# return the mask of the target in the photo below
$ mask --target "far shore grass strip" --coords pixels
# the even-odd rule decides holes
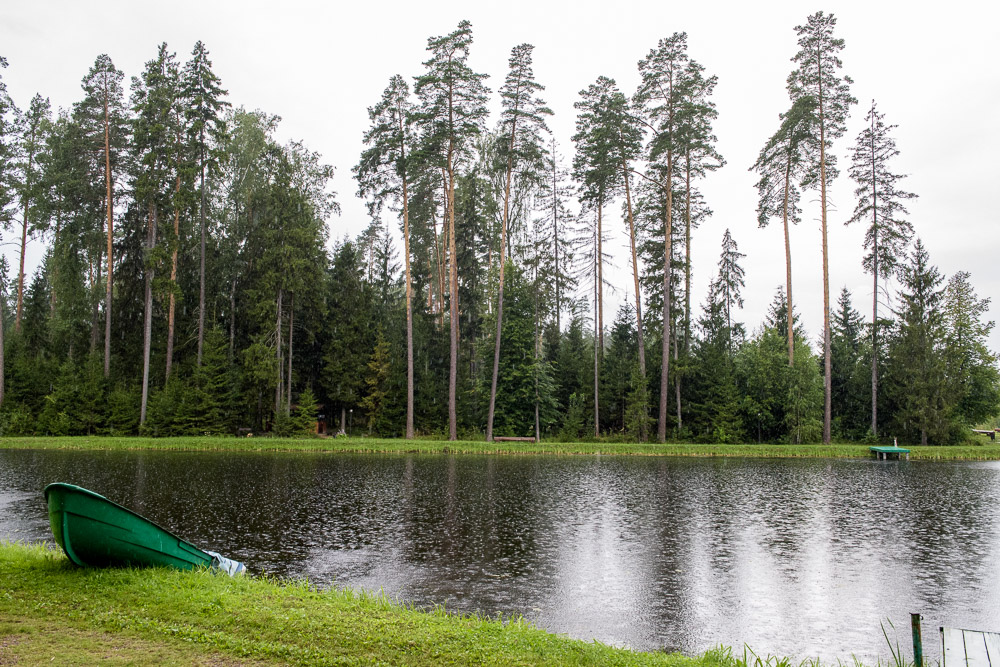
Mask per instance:
[[[250,576],[232,578],[206,570],[185,572],[169,569],[90,569],[73,567],[61,552],[42,546],[0,542],[0,664],[51,664],[372,665],[656,665],[674,667],[746,667],[729,649],[719,648],[695,657],[674,653],[633,651],[548,633],[519,618],[494,618],[415,609],[379,595],[347,590],[319,590],[303,581],[289,582]]]
[[[110,451],[121,450],[224,451],[235,452],[398,453],[507,454],[598,455],[778,458],[868,458],[870,454],[868,444],[847,443],[826,445],[818,444],[748,444],[726,445],[601,442],[560,442],[543,440],[539,443],[513,442],[453,441],[431,439],[345,438],[195,437],[172,437],[160,438],[134,437],[76,436],[58,438],[36,437],[0,438],[0,449],[48,449]],[[1000,444],[990,443],[981,445],[909,447],[911,460],[1000,460]]]

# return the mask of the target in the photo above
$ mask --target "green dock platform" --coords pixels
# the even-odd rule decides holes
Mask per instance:
[[[870,451],[878,460],[887,460],[891,458],[896,460],[900,459],[901,455],[905,455],[905,459],[909,461],[909,456],[910,450],[896,446],[870,446]]]

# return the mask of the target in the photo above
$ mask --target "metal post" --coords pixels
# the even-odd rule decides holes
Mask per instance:
[[[922,643],[921,632],[921,615],[918,613],[911,613],[911,623],[913,647],[914,663],[914,667],[923,667]]]

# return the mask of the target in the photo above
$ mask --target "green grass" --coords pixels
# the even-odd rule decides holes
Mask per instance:
[[[504,620],[411,609],[381,596],[340,590],[319,591],[305,582],[284,582],[252,577],[232,578],[207,571],[184,572],[166,569],[89,569],[73,567],[61,553],[39,546],[0,542],[0,664],[96,664],[280,664],[352,665],[356,664],[461,665],[487,664],[506,665],[668,665],[676,667],[738,667],[729,650],[715,650],[698,657],[661,653],[642,653],[556,636],[519,619]]]
[[[144,438],[140,437],[80,437],[38,438],[0,438],[0,448],[21,449],[112,450],[240,451],[280,451],[390,453],[526,454],[547,454],[566,455],[589,454],[616,455],[785,458],[790,457],[823,458],[856,458],[869,456],[868,446],[861,444],[814,444],[792,445],[754,444],[723,445],[586,442],[565,443],[546,441],[537,444],[525,443],[472,441],[416,440],[363,438],[314,438],[304,439],[211,437]],[[979,445],[936,447],[910,447],[911,459],[950,460],[1000,460],[1000,444],[990,443]]]

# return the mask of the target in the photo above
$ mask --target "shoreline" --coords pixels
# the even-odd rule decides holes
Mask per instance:
[[[75,436],[58,438],[38,437],[0,438],[0,449],[45,449],[50,450],[131,451],[151,450],[162,451],[364,453],[537,455],[570,455],[775,458],[870,458],[869,445],[849,443],[825,445],[742,444],[736,445],[668,444],[593,442],[490,443],[483,441],[453,441],[428,439],[348,438],[302,438],[172,437],[162,438],[95,436]],[[985,461],[1000,460],[1000,444],[991,443],[982,445],[909,447],[911,460],[956,460]]]
[[[517,617],[503,619],[452,613],[440,608],[425,612],[380,595],[334,588],[319,590],[305,581],[285,581],[259,576],[228,577],[207,570],[183,571],[169,569],[77,568],[60,551],[43,546],[0,541],[0,657],[15,664],[36,664],[54,659],[62,664],[93,664],[100,661],[188,664],[328,664],[667,665],[673,667],[744,667],[730,649],[718,648],[694,657],[678,653],[640,652],[553,634]]]

